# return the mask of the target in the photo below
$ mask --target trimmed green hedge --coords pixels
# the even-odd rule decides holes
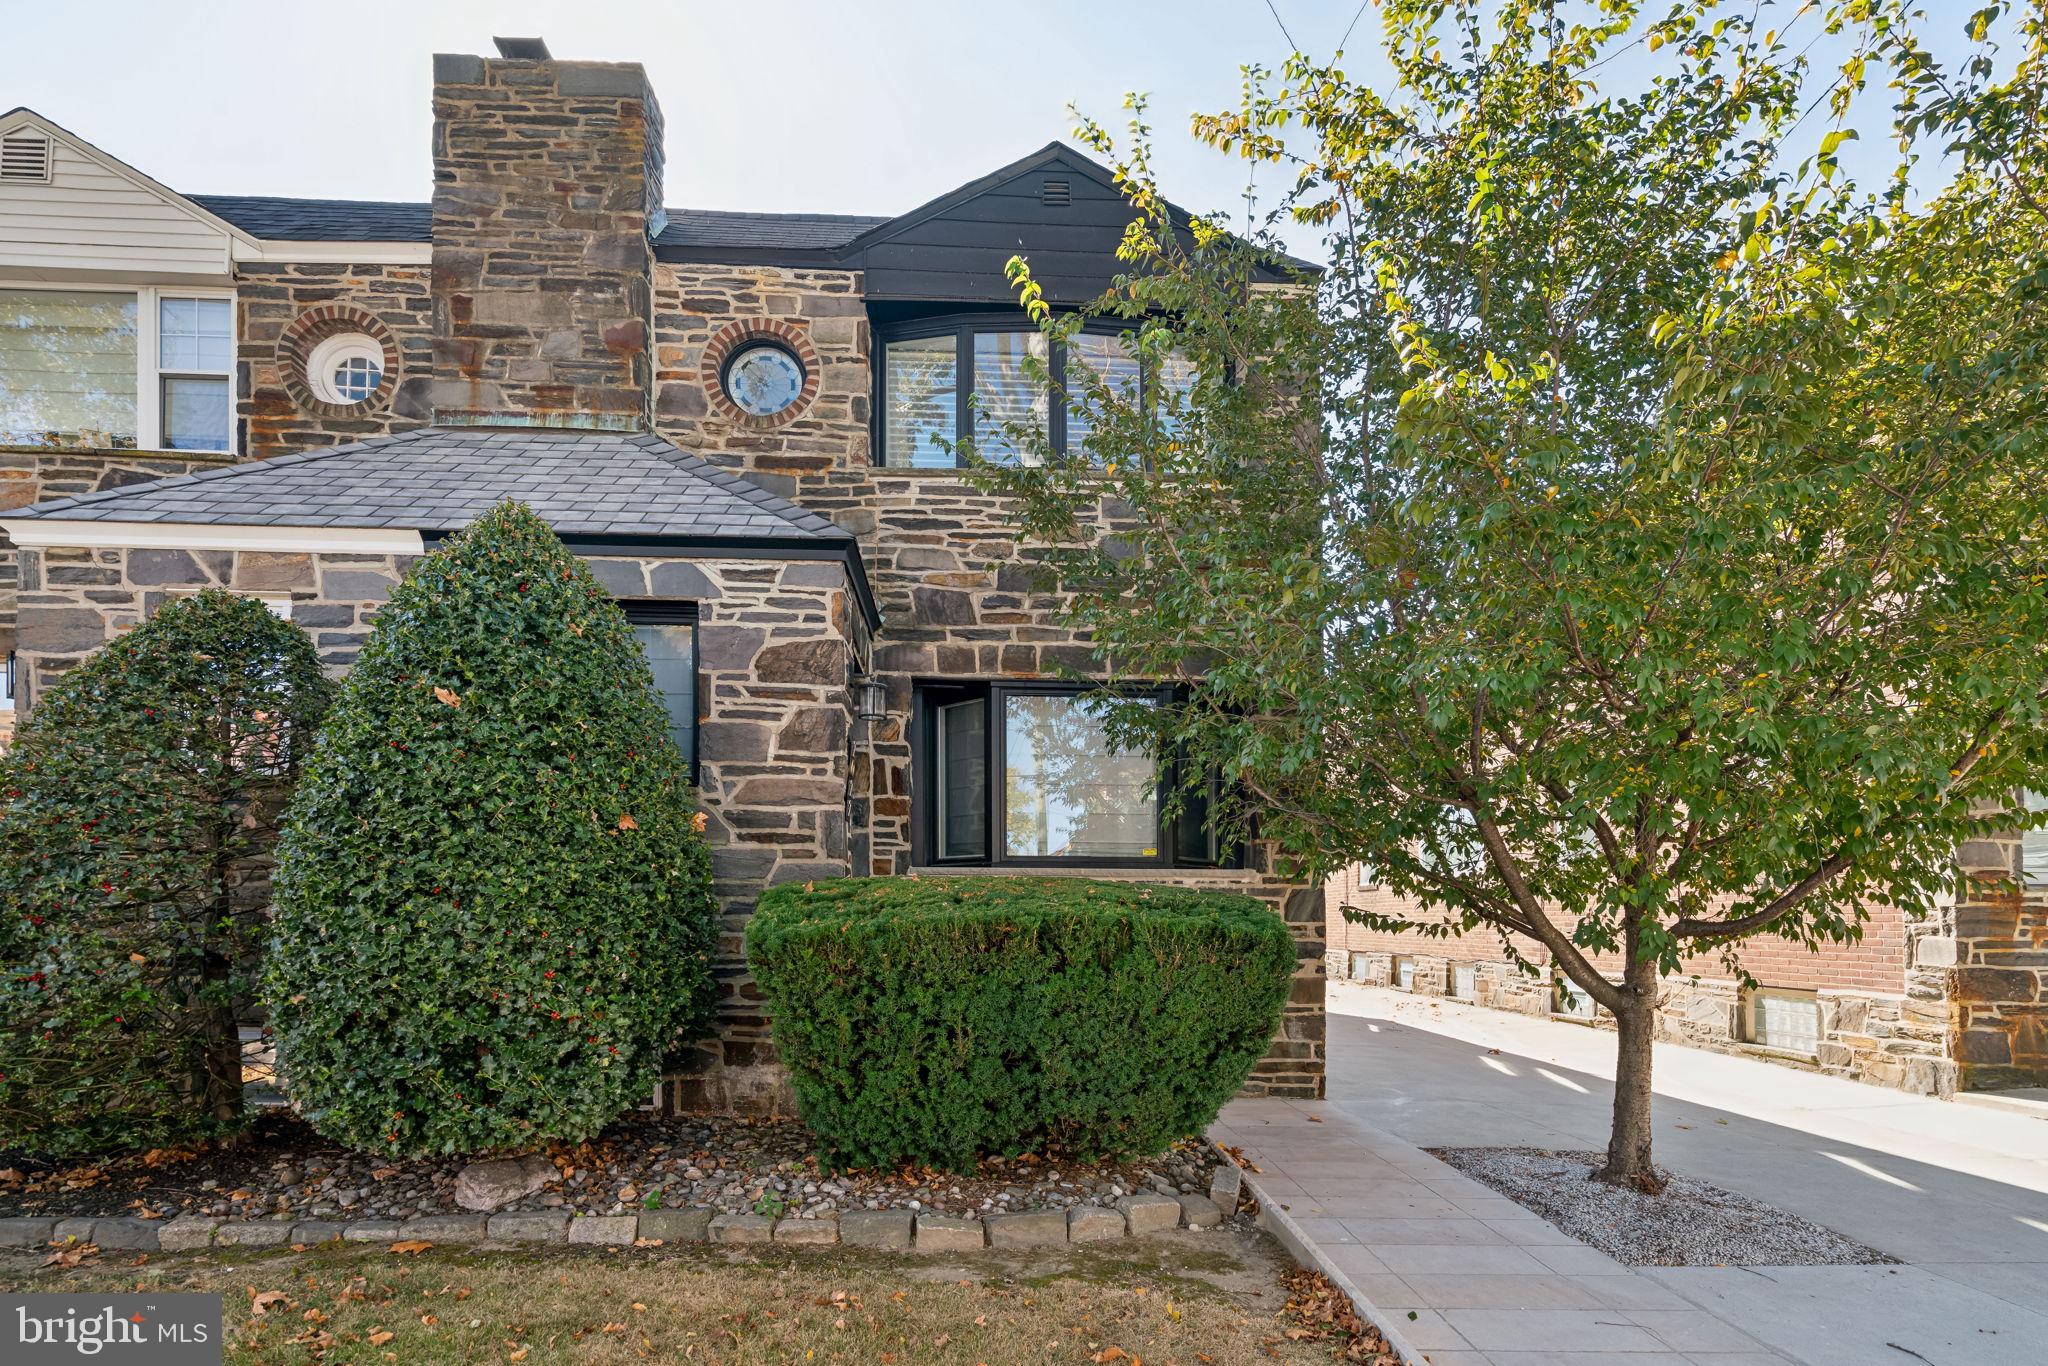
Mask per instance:
[[[530,509],[507,502],[416,563],[383,608],[328,720],[291,810],[278,873],[276,934],[266,984],[286,1088],[318,1131],[354,1147],[395,1154],[467,1152],[589,1136],[652,1094],[666,1054],[709,1022],[715,913],[702,820],[644,655],[624,614],[590,572]]]
[[[819,1138],[821,1160],[838,1167],[877,1167],[909,1162],[963,1170],[985,1155],[1056,1149],[1090,1157],[1153,1153],[1204,1128],[1240,1086],[1277,1032],[1297,957],[1290,933],[1273,909],[1245,895],[1070,878],[994,877],[847,879],[777,887],[765,893],[745,935],[749,965],[770,1004],[777,1050],[790,1069],[803,1118]]]
[[[151,617],[62,675],[38,702],[0,766],[0,1132],[0,1146],[65,1157],[169,1145],[235,1131],[244,1121],[239,1021],[252,1003],[277,822],[333,693],[309,637],[254,599],[210,589],[166,601]]]

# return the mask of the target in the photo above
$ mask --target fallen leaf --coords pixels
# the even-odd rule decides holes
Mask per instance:
[[[1320,1116],[1312,1114],[1306,1116],[1307,1121],[1313,1123],[1319,1123],[1323,1122]]]
[[[131,952],[129,955],[129,961],[134,964],[139,965],[147,964],[147,956],[139,952]]]
[[[279,1291],[268,1291],[255,1294],[252,1298],[250,1314],[254,1317],[263,1317],[271,1305],[287,1301],[287,1293]]]
[[[618,819],[617,828],[623,831],[638,830],[637,823],[630,814],[623,814]]]
[[[393,1340],[396,1334],[388,1330],[378,1330],[370,1333],[367,1340],[371,1345],[380,1347]]]
[[[388,1249],[391,1253],[406,1255],[417,1255],[431,1248],[433,1244],[428,1241],[415,1239],[395,1241]]]
[[[461,697],[450,689],[442,686],[436,686],[433,690],[434,695],[438,701],[452,708],[459,708],[462,702]]]
[[[522,1347],[517,1350],[512,1352],[508,1356],[508,1360],[515,1363],[522,1361],[527,1357],[530,1348]]]

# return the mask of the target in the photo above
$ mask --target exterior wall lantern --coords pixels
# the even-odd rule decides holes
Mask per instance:
[[[870,675],[862,675],[855,678],[852,685],[857,714],[861,720],[871,723],[879,722],[887,718],[887,686],[883,681]]]

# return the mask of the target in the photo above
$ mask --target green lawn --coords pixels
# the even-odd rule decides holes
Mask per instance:
[[[1214,1233],[1135,1242],[1112,1251],[1085,1249],[941,1259],[821,1250],[803,1253],[704,1248],[483,1253],[445,1247],[405,1256],[380,1246],[174,1255],[103,1254],[76,1268],[41,1267],[24,1254],[0,1262],[0,1286],[17,1291],[212,1290],[224,1294],[229,1362],[285,1366],[307,1363],[422,1366],[679,1361],[714,1363],[839,1362],[909,1366],[925,1363],[1140,1363],[1145,1366],[1328,1361],[1330,1347],[1289,1339],[1280,1277],[1288,1266],[1270,1242],[1247,1235]]]

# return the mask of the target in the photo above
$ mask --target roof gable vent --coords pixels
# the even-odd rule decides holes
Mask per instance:
[[[43,133],[11,133],[0,139],[0,181],[46,183],[51,179],[52,141]]]
[[[1068,207],[1071,203],[1071,182],[1064,178],[1047,178],[1041,182],[1041,204],[1045,207]]]

